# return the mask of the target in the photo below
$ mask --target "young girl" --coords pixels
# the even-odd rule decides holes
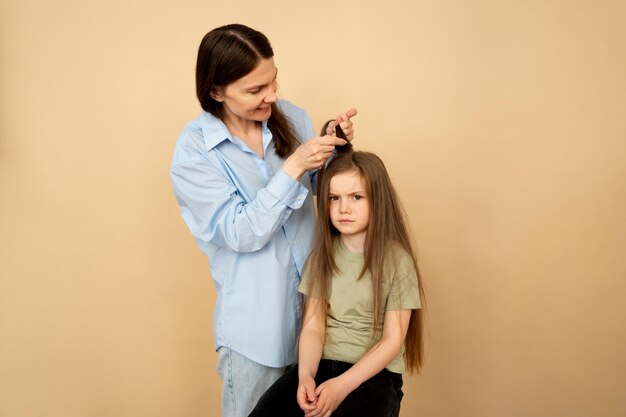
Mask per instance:
[[[418,371],[422,360],[421,285],[418,278],[416,261],[398,199],[382,161],[374,154],[349,150],[338,154],[321,174],[318,191],[318,216],[314,246],[299,289],[306,297],[303,322],[299,344],[299,363],[290,369],[264,394],[250,416],[365,416],[398,416],[402,394],[402,371]]]

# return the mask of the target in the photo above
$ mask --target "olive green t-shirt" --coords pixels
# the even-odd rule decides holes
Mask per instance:
[[[337,237],[334,242],[334,258],[339,270],[332,278],[329,290],[329,301],[326,325],[326,339],[322,358],[354,363],[364,356],[375,343],[373,327],[374,311],[372,281],[370,271],[366,272],[363,277],[358,279],[364,263],[364,253],[350,252]],[[421,305],[418,286],[417,274],[410,255],[397,244],[393,243],[388,246],[384,267],[384,275],[382,287],[381,312],[411,309],[419,309]],[[390,372],[402,373],[405,369],[403,357],[404,348],[386,367]],[[298,290],[307,295],[311,272],[306,272],[303,277]]]

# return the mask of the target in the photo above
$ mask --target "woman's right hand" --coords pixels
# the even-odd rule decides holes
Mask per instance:
[[[297,400],[298,404],[305,414],[315,409],[316,407],[317,397],[315,393],[316,387],[315,380],[311,377],[307,377],[305,378],[300,378],[297,393]]]
[[[291,177],[299,181],[306,171],[321,168],[329,157],[332,156],[335,146],[342,146],[348,143],[344,140],[330,135],[313,138],[298,147],[291,156],[289,156],[283,165],[283,170]]]

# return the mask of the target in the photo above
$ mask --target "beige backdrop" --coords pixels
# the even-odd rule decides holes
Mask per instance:
[[[274,43],[282,95],[308,110],[315,124],[351,106],[358,106],[357,145],[383,156],[402,197],[416,237],[428,302],[427,358],[422,374],[406,379],[402,416],[534,417],[626,415],[626,131],[626,4],[622,1],[529,0],[345,1],[161,1],[0,0],[0,417],[199,417],[219,415],[220,383],[215,371],[211,314],[215,296],[205,257],[200,253],[179,216],[168,178],[170,156],[179,131],[200,111],[194,95],[195,54],[202,35],[215,26],[237,21],[262,29]]]

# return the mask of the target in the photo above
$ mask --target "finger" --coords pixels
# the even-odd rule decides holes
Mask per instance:
[[[357,115],[358,113],[357,109],[356,108],[352,108],[350,109],[344,113],[347,117],[347,118],[351,118]]]
[[[321,417],[321,416],[325,416],[331,411],[328,407],[327,405],[324,405],[319,411],[318,415]]]
[[[300,407],[301,407],[304,411],[305,407],[309,407],[308,395],[307,394],[306,389],[302,389],[304,390],[299,390],[297,394],[297,401]]]
[[[326,135],[328,136],[321,137],[319,141],[319,145],[330,146],[334,147],[335,146],[342,146],[346,144],[347,142],[343,139],[335,137],[336,136]]]
[[[330,134],[323,136],[313,139],[309,142],[311,150],[314,152],[324,149],[329,146],[333,146],[345,144],[345,140],[342,139]]]
[[[305,401],[306,402],[302,402],[298,401],[298,404],[299,406],[305,413],[310,412],[315,409],[315,405],[310,404]]]
[[[334,121],[338,124],[347,121],[351,120],[350,119],[358,114],[358,112],[356,108],[352,108],[339,115]]]
[[[319,151],[315,154],[311,154],[308,159],[312,162],[322,162],[324,161],[333,155],[335,147],[331,147],[328,149],[323,151]]]
[[[323,415],[323,411],[318,407],[320,406],[316,406],[314,410],[309,411],[310,416],[312,417],[319,416]]]
[[[337,145],[329,145],[319,149],[316,153],[312,153],[307,156],[306,159],[310,161],[314,161],[318,160],[322,158],[326,159],[333,155],[337,146],[341,146],[346,143],[345,142],[344,140],[344,142]]]
[[[310,413],[308,414],[313,413],[316,408],[316,406],[311,404],[299,404],[301,409],[306,413],[304,414]]]
[[[354,138],[354,132],[353,125],[351,120],[343,121],[340,125],[348,141],[352,141]]]
[[[332,145],[327,145],[322,148],[321,146],[317,153],[313,154],[314,155],[320,155],[327,156],[331,155],[334,151],[336,147],[333,143]],[[341,145],[336,145],[338,146],[340,146]]]
[[[337,121],[335,120],[329,122],[326,128],[326,132],[324,132],[328,135],[334,135],[335,133],[335,126],[337,125]]]
[[[351,124],[344,126],[342,126],[342,129],[344,133],[346,136],[347,137],[353,134],[354,132],[354,130]],[[343,125],[343,123],[341,124]]]

